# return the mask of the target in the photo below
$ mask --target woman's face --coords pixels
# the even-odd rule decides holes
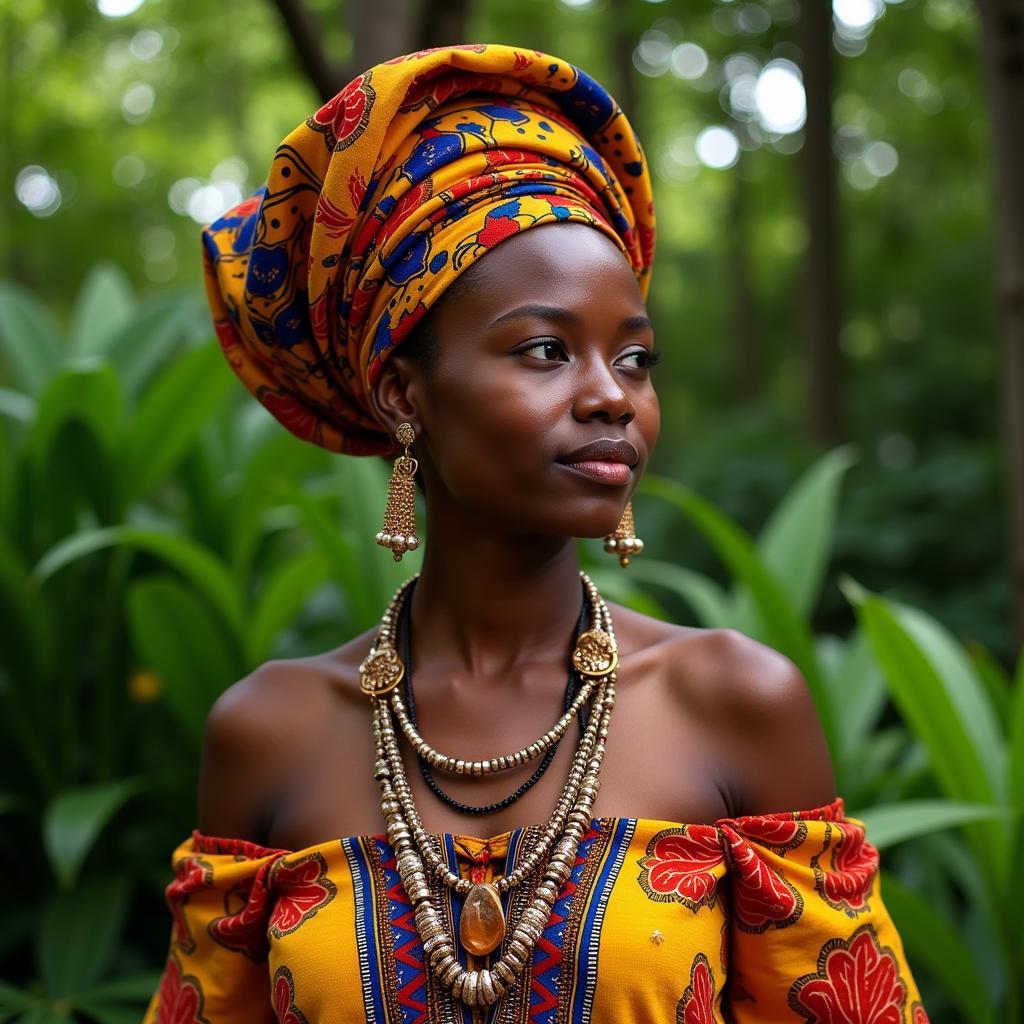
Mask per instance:
[[[405,395],[419,435],[414,448],[425,478],[429,507],[454,503],[499,528],[525,532],[597,537],[614,529],[655,445],[661,417],[650,371],[655,339],[631,265],[612,241],[594,228],[571,222],[529,229],[503,242],[468,269],[450,301],[439,302],[431,316],[436,352],[429,370],[399,362]]]

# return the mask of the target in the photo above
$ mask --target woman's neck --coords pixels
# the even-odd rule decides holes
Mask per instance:
[[[417,659],[481,677],[497,677],[526,661],[558,660],[566,656],[583,597],[576,544],[571,538],[543,536],[513,536],[455,528],[433,525],[411,607]]]

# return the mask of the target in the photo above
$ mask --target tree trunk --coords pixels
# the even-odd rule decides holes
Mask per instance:
[[[417,47],[421,49],[470,42],[467,36],[466,24],[468,16],[469,0],[424,0],[421,12],[418,34]]]
[[[995,178],[998,249],[996,300],[1002,348],[1002,386],[1010,529],[1010,566],[1014,607],[1014,638],[1019,649],[1024,643],[1024,0],[978,0],[981,16],[983,48],[992,115],[991,122]]]
[[[612,44],[612,58],[616,74],[615,99],[641,137],[645,134],[640,130],[635,83],[635,72],[633,64],[633,54],[637,39],[632,29],[629,14],[632,4],[627,0],[611,0],[611,27],[610,40]]]
[[[805,142],[801,155],[806,217],[809,243],[806,256],[805,294],[801,296],[806,365],[807,425],[812,441],[827,446],[841,441],[845,430],[842,403],[844,367],[839,345],[840,303],[837,216],[837,180],[836,163],[832,148],[831,110],[832,98],[832,5],[818,0],[804,0],[798,30],[798,40],[804,55],[803,72],[807,103]]]
[[[737,166],[733,173],[733,193],[730,205],[729,230],[729,252],[731,279],[732,323],[734,346],[734,391],[738,399],[748,402],[758,399],[761,389],[761,362],[755,298],[750,271],[748,236],[748,221],[747,184]]]
[[[329,99],[345,84],[340,69],[333,66],[327,56],[318,27],[302,0],[273,0],[294,49],[299,64],[323,100]]]
[[[346,82],[374,65],[419,48],[413,32],[415,8],[414,0],[350,0],[348,7],[350,12],[349,24],[353,42],[352,58],[346,76]]]

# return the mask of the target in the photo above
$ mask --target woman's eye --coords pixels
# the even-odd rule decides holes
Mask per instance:
[[[656,352],[644,348],[640,348],[629,352],[623,355],[618,361],[619,365],[624,365],[632,369],[639,369],[646,370],[651,368],[657,364],[660,359],[660,355]]]
[[[534,358],[546,361],[552,361],[559,360],[563,355],[562,347],[558,342],[551,340],[542,340],[534,343],[520,350],[520,354],[528,355]]]

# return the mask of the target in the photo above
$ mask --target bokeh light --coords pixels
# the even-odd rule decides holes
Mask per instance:
[[[57,211],[62,201],[62,195],[57,181],[44,167],[37,165],[30,165],[23,168],[15,178],[15,194],[17,198],[29,212],[38,217],[48,217]]]
[[[101,15],[113,19],[125,17],[132,14],[142,6],[144,0],[97,0],[96,6]]]
[[[757,78],[754,90],[754,101],[761,124],[768,131],[787,134],[800,130],[806,120],[806,97],[801,74],[797,66],[790,61],[778,59],[768,63]]]
[[[725,126],[710,126],[699,133],[695,141],[695,149],[697,157],[705,166],[715,169],[725,169],[734,165],[738,161],[740,150],[739,142],[735,134]]]

